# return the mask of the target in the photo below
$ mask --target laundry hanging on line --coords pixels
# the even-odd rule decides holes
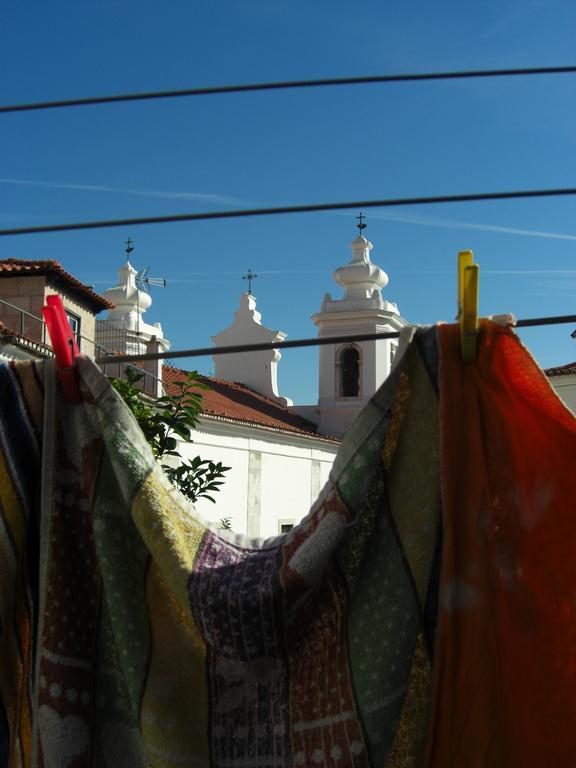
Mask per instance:
[[[0,765],[124,768],[128,766],[344,766],[489,766],[495,768],[574,765],[576,737],[571,715],[576,709],[576,566],[574,562],[576,422],[512,331],[483,320],[476,363],[462,364],[457,325],[418,330],[394,370],[345,435],[328,483],[308,516],[287,535],[263,542],[211,529],[166,481],[129,411],[90,359],[75,361],[83,403],[73,405],[60,395],[53,360],[0,366]]]

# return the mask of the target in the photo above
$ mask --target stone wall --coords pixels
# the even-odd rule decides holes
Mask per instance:
[[[17,310],[0,301],[0,321],[12,330],[34,341],[50,344],[42,320],[42,307],[46,302],[46,296],[55,294],[61,297],[65,309],[80,318],[80,333],[82,337],[79,344],[81,353],[94,358],[95,315],[75,294],[59,287],[53,287],[47,277],[30,275],[15,277],[3,277],[0,281],[0,300],[18,308]]]

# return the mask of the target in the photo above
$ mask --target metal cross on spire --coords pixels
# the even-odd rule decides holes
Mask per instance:
[[[360,211],[360,215],[355,218],[360,222],[356,225],[360,232],[360,234],[362,234],[362,230],[366,228],[367,225],[364,223],[365,217]]]
[[[247,275],[241,277],[244,279],[248,280],[248,294],[252,296],[252,280],[258,277],[258,275],[254,273],[253,274],[250,268],[249,267]]]
[[[133,245],[133,241],[129,238],[125,242],[126,247],[125,250],[127,257],[128,258],[130,254],[134,249]]]

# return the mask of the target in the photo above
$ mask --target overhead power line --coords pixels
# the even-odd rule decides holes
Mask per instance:
[[[576,195],[576,188],[528,190],[415,197],[313,204],[247,209],[218,211],[120,219],[104,220],[4,229],[0,229],[0,236],[12,236],[94,229],[151,224],[163,224],[180,222],[290,214],[358,209],[475,202],[514,199],[571,196]]]
[[[554,66],[552,67],[537,67],[422,73],[413,73],[301,80],[221,86],[214,86],[173,90],[145,92],[36,102],[0,106],[0,113],[18,112],[139,101],[250,92],[337,86],[347,86],[424,81],[544,75],[576,73],[576,66]]]
[[[148,360],[171,359],[229,354],[234,354],[259,351],[329,345],[358,341],[374,341],[399,337],[399,332],[383,332],[348,335],[342,335],[327,337],[278,342],[200,348],[138,355],[122,355],[104,356],[99,358],[95,361],[100,364],[117,363],[127,363]],[[515,327],[529,327],[572,323],[576,323],[576,315],[565,315],[525,319],[516,321]]]

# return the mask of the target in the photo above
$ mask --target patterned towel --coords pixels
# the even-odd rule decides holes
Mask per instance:
[[[500,512],[508,546],[515,506],[528,500],[516,491],[495,500],[474,484],[483,448],[501,455],[506,429],[489,436],[479,432],[478,381],[503,349],[508,358],[528,358],[510,333],[487,326],[477,366],[461,366],[453,327],[418,331],[393,373],[347,432],[326,487],[307,518],[287,535],[261,543],[210,529],[165,481],[130,413],[89,359],[77,363],[84,403],[75,406],[60,399],[51,362],[16,364],[0,369],[0,767],[113,768],[207,766],[226,768],[472,766],[566,765],[568,725],[549,729],[561,706],[575,707],[573,634],[557,646],[570,657],[547,659],[550,628],[522,646],[516,665],[513,651],[543,610],[548,621],[559,610],[562,630],[574,626],[576,582],[563,559],[557,580],[564,590],[552,607],[544,603],[551,590],[541,589],[542,600],[530,614],[538,556],[551,565],[556,544],[568,552],[566,504],[557,538],[527,543],[524,538],[539,527],[533,503],[505,563],[472,539],[466,525],[497,538],[492,520],[478,522],[478,516]],[[544,735],[524,734],[527,743],[556,737],[558,761],[518,762],[509,744],[532,721],[543,723]],[[558,404],[554,437],[567,449],[573,423]],[[531,657],[541,670],[533,687],[517,678],[517,666]],[[504,415],[510,392],[497,378],[510,370],[498,371],[486,398],[500,398]],[[524,624],[508,613],[507,590],[515,600],[520,590]],[[468,462],[457,417],[470,429],[473,462]],[[539,485],[537,505],[545,514],[557,500]],[[524,717],[512,728],[512,740],[504,732],[517,702]],[[552,673],[559,695],[538,686]],[[510,471],[490,464],[489,470],[510,483]],[[529,720],[529,708],[551,701],[550,716],[537,709]],[[528,445],[521,428],[515,423],[516,446]],[[500,629],[505,626],[507,643],[499,657]],[[530,381],[533,370],[512,371]],[[504,705],[497,700],[502,693],[514,695]],[[474,710],[474,728],[464,706]],[[519,551],[525,560],[515,573]]]

